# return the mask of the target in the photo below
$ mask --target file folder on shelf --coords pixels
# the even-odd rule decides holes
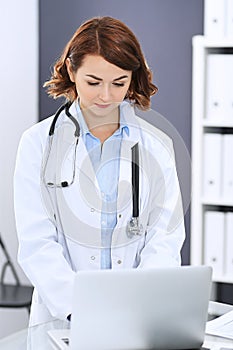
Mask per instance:
[[[214,121],[219,121],[219,123],[225,121],[229,121],[233,123],[233,79],[233,54],[208,54],[206,64],[207,64],[206,71],[206,119]]]
[[[227,134],[223,135],[223,174],[222,178],[223,188],[223,198],[227,200],[231,200],[233,204],[233,134]]]
[[[233,273],[233,212],[229,212],[225,214],[225,225],[226,239],[225,248],[226,246],[225,263],[225,269],[226,275],[230,275],[232,279]]]
[[[204,215],[204,264],[207,265],[212,266],[213,270],[213,279],[217,276],[222,276],[224,271],[224,212],[210,211],[206,211]]]
[[[204,35],[209,37],[216,38],[220,38],[224,37],[231,38],[233,37],[233,0],[205,0],[204,5]]]
[[[224,0],[205,0],[204,5],[205,5],[204,12],[204,35],[207,36],[216,38],[217,37],[223,37],[225,34],[225,17],[226,5]]]
[[[233,55],[232,53],[230,54],[225,54],[223,55],[224,73],[225,86],[223,86],[223,88],[220,93],[226,95],[223,99],[223,104],[224,102],[223,108],[225,112],[224,117],[223,115],[223,120],[230,122],[231,122],[233,126]],[[233,15],[232,13],[232,19],[231,19],[233,22]]]
[[[226,16],[226,36],[232,38],[233,38],[233,0],[225,0],[226,2],[226,8],[225,12]]]
[[[204,136],[204,140],[203,145],[204,143],[203,162],[203,194],[205,198],[215,199],[215,200],[220,198],[221,190],[221,172],[222,164],[221,166],[222,160],[222,135],[213,133],[205,133]]]

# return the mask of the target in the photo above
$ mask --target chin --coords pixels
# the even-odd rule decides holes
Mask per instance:
[[[99,116],[107,116],[108,114],[113,112],[113,111],[118,109],[119,103],[112,103],[108,105],[98,105],[96,104],[91,106],[89,109],[94,115]]]

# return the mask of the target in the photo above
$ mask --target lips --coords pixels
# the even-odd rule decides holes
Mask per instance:
[[[94,104],[99,108],[100,108],[104,109],[109,107],[111,105],[109,104],[96,104],[98,103]]]

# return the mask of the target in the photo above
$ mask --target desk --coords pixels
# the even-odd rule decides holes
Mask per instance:
[[[51,350],[54,348],[50,345],[47,333],[48,330],[53,329],[58,329],[62,326],[66,329],[70,327],[68,322],[57,321],[52,323],[47,323],[47,324],[29,328],[28,330],[24,330],[16,333],[10,336],[0,340],[0,349],[3,350]],[[209,348],[212,350],[219,350],[223,347],[231,349],[233,348],[233,340],[227,339],[206,335],[205,340],[203,347]],[[31,342],[32,342],[31,346],[27,347],[27,337],[29,337]]]

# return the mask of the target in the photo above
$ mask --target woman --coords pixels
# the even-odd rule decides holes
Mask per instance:
[[[55,319],[65,320],[72,312],[72,290],[75,273],[80,270],[97,269],[147,268],[161,266],[176,266],[180,264],[180,252],[185,236],[178,183],[171,140],[163,133],[136,116],[135,107],[145,110],[150,108],[150,98],[157,90],[137,39],[128,27],[118,20],[108,17],[90,19],[81,25],[66,46],[63,53],[56,63],[51,79],[45,85],[48,89],[49,95],[55,98],[63,96],[69,103],[61,112],[51,132],[53,116],[35,125],[24,133],[19,145],[15,173],[15,209],[19,246],[18,260],[35,289],[33,297],[30,321],[32,325]],[[139,198],[138,207],[133,212],[132,195],[132,187],[131,158],[134,151],[136,171],[139,167]],[[133,182],[133,195],[137,197],[136,186]]]

